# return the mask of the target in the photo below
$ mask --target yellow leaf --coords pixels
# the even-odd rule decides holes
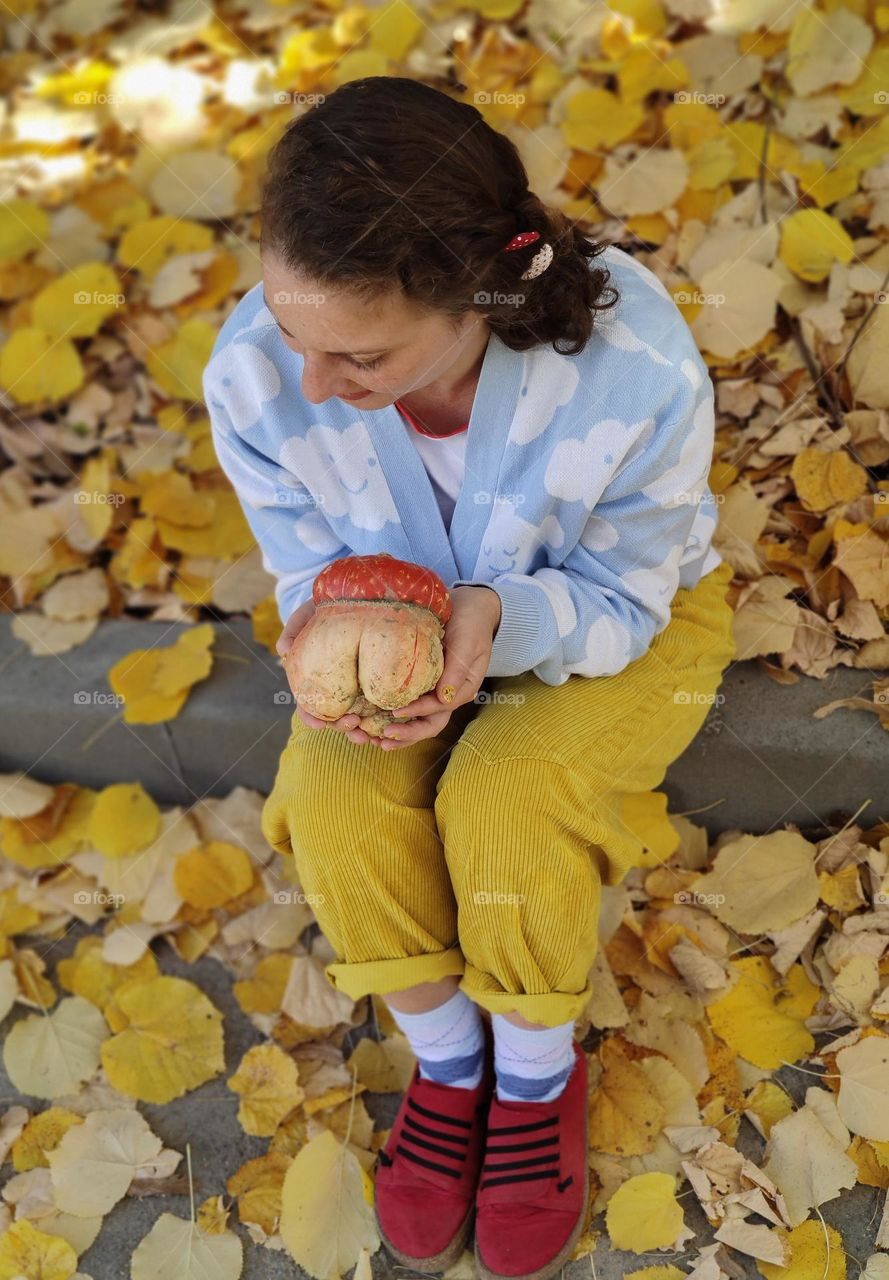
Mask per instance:
[[[281,1215],[283,1182],[291,1161],[287,1155],[273,1151],[247,1162],[228,1178],[226,1188],[229,1194],[237,1197],[240,1222],[258,1224],[269,1236],[277,1231]]]
[[[379,1042],[367,1037],[361,1038],[347,1064],[356,1072],[357,1079],[368,1089],[375,1092],[404,1092],[412,1077],[416,1059],[406,1038],[402,1035],[396,1035]]]
[[[244,1013],[276,1013],[280,1011],[281,1004],[288,982],[293,964],[293,956],[279,952],[263,957],[259,962],[252,978],[238,981],[233,984],[233,992],[238,1003]]]
[[[675,1181],[673,1176],[659,1171],[632,1176],[621,1184],[608,1201],[606,1212],[606,1224],[612,1247],[642,1253],[654,1249],[673,1247],[684,1225],[682,1209],[675,1196]]]
[[[141,511],[181,526],[200,527],[208,525],[214,516],[215,506],[213,494],[195,491],[189,476],[179,471],[168,471],[153,479],[143,491],[140,503]]]
[[[707,1017],[715,1033],[746,1060],[763,1069],[774,1069],[786,1062],[794,1063],[815,1048],[814,1038],[804,1024],[819,999],[820,989],[810,982],[801,964],[795,964],[782,982],[764,956],[745,956],[731,963],[731,969],[739,979],[726,995],[706,1007]]]
[[[107,1033],[105,1019],[89,1002],[75,996],[62,1000],[52,1013],[31,1015],[15,1024],[6,1037],[3,1050],[4,1062],[11,1082],[21,1093],[42,1098],[54,1098],[78,1092],[81,1085],[95,1073],[99,1065],[100,1047]]]
[[[741,933],[755,935],[774,929],[783,929],[801,919],[816,906],[819,896],[818,878],[815,868],[816,847],[795,831],[781,830],[762,836],[745,834],[721,846],[709,872],[695,879],[689,887],[689,894],[702,901],[716,918]]]
[[[269,1043],[252,1047],[244,1054],[237,1071],[228,1081],[228,1088],[241,1096],[237,1118],[245,1132],[253,1136],[272,1136],[283,1119],[304,1100],[305,1094],[298,1082],[298,1073],[295,1061],[276,1044]]]
[[[120,1015],[129,1025],[102,1045],[101,1061],[110,1082],[122,1093],[146,1102],[165,1103],[208,1081],[224,1069],[222,1015],[194,984],[179,978],[163,976],[124,988],[116,994],[115,1002]]]
[[[882,1034],[874,1034],[861,1039],[855,1044],[841,1049],[836,1056],[836,1062],[841,1078],[837,1107],[840,1118],[851,1132],[878,1142],[889,1142],[889,1038]]]
[[[125,1195],[139,1167],[155,1160],[162,1150],[162,1141],[152,1132],[139,1110],[133,1109],[92,1110],[80,1126],[70,1129],[49,1157],[54,1201],[60,1210],[80,1217],[103,1216]]]
[[[163,215],[147,219],[128,229],[121,239],[117,251],[117,259],[125,266],[138,269],[142,276],[150,281],[168,260],[181,254],[211,250],[214,243],[212,228],[181,218]]]
[[[603,149],[612,148],[633,134],[646,117],[640,103],[626,104],[611,91],[600,87],[578,90],[567,102],[562,131],[568,145],[578,150],[596,153]]]
[[[125,300],[119,278],[107,264],[100,262],[87,262],[79,265],[40,290],[32,301],[32,323],[39,329],[62,338],[92,336],[99,330],[107,317],[123,307]]]
[[[93,809],[88,826],[89,837],[97,849],[107,856],[118,857],[129,855],[148,846],[159,834],[161,823],[159,810],[153,799],[145,792],[139,782],[112,784],[100,793]]]
[[[107,673],[112,690],[125,699],[125,720],[129,723],[156,723],[176,715],[186,700],[192,684],[208,676],[212,667],[212,646],[214,638],[212,624],[207,623],[190,629],[182,634],[174,645],[159,649],[139,649],[124,656]]]
[[[200,1231],[209,1235],[215,1235],[222,1234],[227,1228],[229,1213],[220,1194],[208,1198],[198,1207],[196,1215],[196,1224]]]
[[[854,255],[854,244],[848,233],[836,218],[821,209],[806,208],[790,214],[781,224],[781,239],[779,255],[789,269],[802,279],[811,282],[819,282],[829,275],[834,262],[849,263]]]
[[[47,1152],[54,1150],[70,1127],[83,1123],[83,1116],[61,1107],[51,1106],[31,1119],[13,1145],[12,1150],[13,1164],[17,1172],[24,1172],[39,1167],[49,1167]]]
[[[209,360],[217,334],[216,329],[204,319],[193,317],[177,328],[174,337],[156,347],[147,350],[145,360],[149,372],[163,390],[174,397],[199,403],[203,400],[202,373]]]
[[[28,1219],[21,1219],[9,1226],[0,1239],[0,1280],[68,1280],[77,1270],[77,1254],[67,1241],[57,1236],[46,1234],[36,1229]]]
[[[821,1219],[808,1219],[789,1232],[790,1263],[786,1267],[766,1262],[760,1258],[756,1258],[756,1267],[767,1280],[846,1280],[846,1247],[841,1233]]]
[[[0,261],[19,261],[32,251],[48,241],[50,237],[50,219],[48,213],[35,202],[21,198],[13,198],[0,204]]]
[[[177,859],[174,871],[175,887],[184,901],[198,908],[211,909],[222,905],[246,892],[253,884],[253,871],[249,856],[240,846],[221,841],[214,841],[181,854]]]
[[[617,1046],[607,1042],[602,1049],[604,1069],[597,1088],[589,1100],[589,1123],[597,1150],[620,1157],[640,1155],[653,1150],[666,1118],[665,1109],[652,1090],[650,1079],[637,1063],[631,1062]]]
[[[84,371],[80,356],[70,339],[55,337],[36,327],[15,329],[0,351],[0,384],[18,403],[27,404],[44,401],[57,402],[69,396],[84,383]]]
[[[855,536],[838,539],[834,562],[840,570],[852,583],[859,597],[864,600],[871,600],[881,609],[889,608],[889,541],[873,531],[860,532]]]
[[[205,1233],[197,1224],[179,1218],[169,1213],[163,1213],[136,1248],[131,1259],[131,1280],[209,1280],[238,1280],[243,1266],[243,1248],[240,1240],[233,1232]]]
[[[825,511],[837,505],[852,502],[868,491],[868,473],[842,449],[830,451],[814,447],[802,449],[794,459],[791,469],[791,475],[802,505],[809,511]]]
[[[425,26],[412,7],[403,0],[391,0],[382,7],[374,10],[374,18],[369,34],[369,40],[371,47],[380,51],[395,62],[404,58]]]
[[[154,956],[149,950],[132,965],[115,965],[104,960],[102,954],[102,939],[91,936],[79,940],[73,956],[59,962],[56,971],[61,985],[67,990],[88,1000],[104,1012],[113,995],[122,987],[133,981],[145,981],[158,975],[158,967]]]
[[[381,1244],[371,1208],[365,1196],[365,1181],[361,1167],[354,1154],[342,1146],[328,1130],[310,1141],[294,1158],[284,1179],[280,1231],[291,1257],[317,1280],[342,1275],[357,1263],[361,1248],[366,1248],[373,1254]]]

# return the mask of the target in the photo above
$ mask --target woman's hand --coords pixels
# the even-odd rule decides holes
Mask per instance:
[[[384,731],[381,748],[387,750],[409,745],[424,738],[434,737],[443,730],[454,710],[474,699],[485,677],[495,636],[500,623],[501,607],[499,596],[492,588],[462,585],[451,590],[452,616],[445,626],[443,672],[434,689],[394,713],[396,718],[414,716],[419,717],[405,724],[389,724]]]
[[[287,622],[276,643],[276,649],[280,657],[285,657],[297,635],[315,613],[315,603],[311,598],[293,612]]]

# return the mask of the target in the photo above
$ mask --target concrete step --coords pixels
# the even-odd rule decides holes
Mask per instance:
[[[192,804],[205,795],[224,796],[237,784],[267,792],[271,788],[281,750],[289,737],[293,703],[279,659],[253,640],[251,624],[246,618],[217,623],[212,675],[195,685],[178,716],[157,725],[128,725],[107,681],[109,668],[131,650],[172,645],[186,625],[130,620],[105,620],[85,644],[57,656],[36,657],[11,634],[11,616],[0,617],[0,771],[21,769],[46,782],[73,781],[98,788],[114,782],[138,779],[161,804]],[[687,750],[669,768],[663,786],[672,813],[687,813],[713,836],[728,827],[763,833],[789,822],[811,829],[837,813],[853,814],[867,800],[857,819],[864,826],[889,817],[889,737],[874,714],[842,708],[818,720],[812,712],[834,698],[868,694],[870,673],[840,667],[822,680],[802,677],[796,685],[777,687],[754,662],[744,661],[730,667],[702,729]]]

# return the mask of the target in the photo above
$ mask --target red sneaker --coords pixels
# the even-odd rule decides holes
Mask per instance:
[[[382,1240],[392,1257],[405,1265],[424,1271],[444,1270],[460,1257],[471,1231],[475,1197],[484,1144],[485,1116],[494,1085],[492,1038],[485,1023],[485,1066],[480,1084],[472,1091],[420,1078],[417,1065],[384,1148],[380,1152],[375,1184],[375,1215]]]
[[[476,1201],[475,1254],[481,1280],[548,1280],[568,1261],[584,1225],[589,1194],[587,1064],[583,1050],[575,1043],[575,1065],[561,1095],[551,1102],[501,1101],[494,1095],[489,1108],[485,1154]]]

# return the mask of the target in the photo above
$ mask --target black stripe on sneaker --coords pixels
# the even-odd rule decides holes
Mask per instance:
[[[543,1120],[514,1126],[489,1127],[487,1131],[489,1135],[496,1134],[522,1134],[546,1128],[558,1123],[558,1116],[553,1116]]]
[[[527,1160],[516,1161],[499,1164],[485,1164],[485,1172],[499,1173],[507,1171],[512,1171],[536,1165],[550,1163],[554,1161],[558,1161],[558,1152],[553,1154],[531,1158]]]
[[[404,1141],[409,1141],[425,1149],[456,1160],[463,1161],[467,1160],[466,1153],[452,1150],[424,1140],[416,1136],[411,1132],[403,1130],[401,1136]]]
[[[480,1189],[483,1189],[503,1184],[518,1182],[527,1180],[558,1177],[558,1170],[547,1170],[489,1178],[485,1178],[480,1184]]]
[[[491,1153],[511,1153],[530,1150],[534,1150],[553,1145],[558,1143],[558,1135],[555,1134],[546,1138],[535,1141],[524,1143],[515,1143],[499,1145],[489,1145],[487,1150]]]
[[[447,1134],[423,1125],[416,1121],[411,1115],[406,1114],[404,1118],[405,1126],[410,1126],[410,1128],[429,1137],[432,1137],[442,1141],[459,1144],[463,1146],[468,1146],[469,1142],[469,1138],[458,1135]]]
[[[419,1104],[413,1098],[407,1097],[408,1106],[427,1118],[436,1120],[442,1123],[468,1130],[472,1129],[472,1123],[470,1122],[440,1114]]]
[[[461,1178],[461,1171],[452,1169],[429,1160],[425,1159],[409,1149],[399,1145],[396,1146],[396,1152],[415,1163],[457,1179]]]

